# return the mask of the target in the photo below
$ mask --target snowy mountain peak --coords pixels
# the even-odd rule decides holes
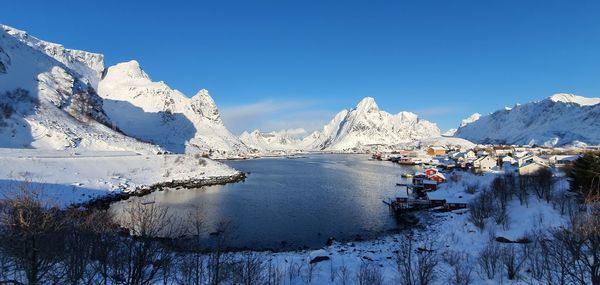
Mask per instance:
[[[8,35],[31,48],[43,53],[64,65],[67,68],[77,75],[81,81],[91,84],[93,88],[96,88],[101,74],[104,69],[103,55],[84,51],[64,48],[62,45],[41,40],[35,37],[31,36],[26,32],[9,26],[0,24],[0,31],[4,31]]]
[[[463,127],[476,121],[480,119],[481,118],[481,114],[477,113],[474,113],[469,117],[461,121],[460,127]]]
[[[103,77],[105,79],[117,81],[127,81],[133,79],[141,79],[150,80],[149,76],[142,70],[140,64],[135,60],[131,60],[131,61],[119,63],[115,65],[108,68]]]
[[[208,119],[217,123],[221,123],[221,118],[215,102],[209,94],[208,90],[202,88],[198,93],[191,98],[191,107],[195,112]]]
[[[581,106],[588,106],[595,105],[600,103],[600,98],[591,98],[564,93],[560,93],[550,96],[548,99],[553,102],[572,103],[577,104]]]
[[[600,119],[600,98],[589,98],[568,94],[556,94],[544,100],[518,105],[509,110],[501,109],[465,125],[461,125],[455,136],[471,140],[478,143],[491,144],[506,144],[560,146],[590,144],[595,145],[600,144]]]
[[[349,111],[344,110],[339,113],[319,132],[314,133],[304,139],[303,144],[307,145],[310,149],[319,150],[342,151],[359,151],[370,150],[372,146],[391,146],[424,138],[436,137],[440,135],[440,130],[436,125],[425,120],[420,120],[416,114],[408,112],[400,112],[396,116],[384,111],[380,111],[374,99],[370,97],[366,97],[359,102],[356,108]]]
[[[371,113],[379,111],[379,109],[376,103],[374,98],[370,97],[364,97],[358,104],[355,109],[357,111],[360,113]]]

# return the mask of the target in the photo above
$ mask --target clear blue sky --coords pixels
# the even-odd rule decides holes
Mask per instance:
[[[446,1],[244,1],[65,1],[23,1],[3,2],[0,22],[25,30],[40,38],[63,44],[67,47],[104,53],[107,66],[135,58],[154,80],[162,80],[191,97],[199,88],[207,88],[221,109],[228,125],[235,133],[252,128],[272,129],[298,127],[313,129],[325,122],[339,110],[352,107],[364,96],[374,96],[381,109],[394,113],[404,110],[412,111],[437,123],[444,130],[457,125],[461,119],[475,112],[487,113],[500,108],[543,98],[559,91],[600,98],[600,1]]]

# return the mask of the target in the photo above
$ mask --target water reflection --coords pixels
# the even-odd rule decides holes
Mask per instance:
[[[226,163],[234,168],[251,173],[245,182],[187,190],[167,190],[136,199],[154,201],[160,205],[169,207],[171,212],[182,217],[187,216],[187,212],[200,208],[207,222],[207,239],[209,232],[214,231],[219,222],[230,221],[233,227],[229,245],[237,247],[264,248],[297,247],[301,246],[320,247],[331,236],[341,240],[352,240],[358,235],[367,238],[398,227],[382,200],[392,196],[397,189],[395,183],[402,181],[400,174],[413,169],[388,162],[372,161],[363,155],[311,155],[306,158],[298,159],[277,158],[243,161],[231,161]],[[114,210],[118,212],[127,201],[112,205]]]

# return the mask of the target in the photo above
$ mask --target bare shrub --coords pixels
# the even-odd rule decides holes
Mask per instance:
[[[521,268],[526,260],[526,255],[522,252],[517,249],[515,249],[515,245],[507,245],[501,249],[501,254],[500,259],[505,270],[508,280],[516,280],[518,279]]]
[[[429,241],[425,242],[424,246],[415,249],[412,240],[410,236],[405,236],[401,241],[399,250],[397,251],[395,260],[400,277],[400,283],[404,285],[411,285],[415,284],[424,285],[432,283],[436,278],[436,273],[435,269],[439,262],[439,258],[434,247],[434,243]]]
[[[471,258],[469,254],[462,252],[451,251],[446,253],[443,257],[444,261],[450,266],[451,270],[448,276],[448,283],[454,285],[466,285],[471,284],[472,280],[472,276],[473,268],[471,264]]]
[[[492,241],[490,241],[486,247],[479,253],[478,260],[480,271],[487,279],[494,279],[496,274],[500,268],[500,262],[501,251],[499,246]]]
[[[266,269],[266,262],[264,262],[263,257],[255,253],[247,252],[242,254],[241,260],[235,263],[234,272],[234,277],[233,281],[238,284],[253,285],[267,284],[268,278]]]
[[[384,280],[383,275],[380,267],[374,265],[369,263],[363,262],[360,267],[357,273],[356,279],[358,285],[384,285]]]
[[[486,190],[472,200],[468,207],[469,209],[469,215],[468,220],[471,222],[481,230],[484,229],[487,218],[491,217],[495,210],[495,206],[493,200],[493,194],[489,191]]]
[[[53,269],[59,264],[64,245],[61,232],[63,225],[63,221],[60,211],[56,208],[49,208],[42,204],[38,196],[29,189],[27,185],[23,184],[20,192],[14,197],[0,202],[0,224],[2,229],[0,233],[0,253],[10,258],[15,266],[13,270],[23,270],[28,284],[36,284],[45,283]]]

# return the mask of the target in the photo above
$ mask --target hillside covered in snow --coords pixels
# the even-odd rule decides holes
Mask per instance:
[[[391,114],[379,109],[374,99],[370,97],[366,97],[360,101],[356,107],[350,110],[344,110],[340,112],[321,130],[313,133],[303,139],[302,144],[311,150],[340,151],[361,151],[369,149],[373,145],[382,145],[389,146],[401,143],[406,143],[421,139],[436,137],[440,137],[440,131],[436,124],[420,119],[416,114],[408,112],[401,112],[397,114]]]
[[[136,61],[126,62],[104,69],[103,55],[77,50],[67,49],[60,45],[40,40],[22,31],[2,25],[0,31],[0,147],[51,149],[76,149],[100,151],[135,151],[145,153],[157,153],[166,150],[176,153],[200,153],[215,157],[235,157],[248,153],[249,149],[225,128],[215,103],[206,90],[202,89],[194,96],[190,98],[171,88],[163,82],[153,82]]]
[[[287,130],[267,132],[261,132],[258,130],[250,132],[243,132],[240,136],[240,140],[249,147],[254,149],[261,153],[291,152],[306,150],[306,146],[302,145],[302,141],[298,136],[299,130]],[[299,129],[304,133],[304,129]]]
[[[43,41],[29,35],[25,32],[0,24],[0,147],[11,148],[106,150],[120,151],[125,150],[147,153],[159,152],[160,148],[126,136],[115,129],[103,109],[103,101],[95,91],[103,68],[103,55],[68,49],[60,45]]]
[[[208,154],[212,157],[233,157],[248,153],[248,148],[226,129],[222,121],[216,105],[207,90],[203,89],[190,98],[176,90],[172,89],[163,82],[154,82],[141,68],[137,61],[128,61],[108,68],[104,73],[98,88],[98,93],[104,100],[104,110],[112,122],[127,135],[156,144],[172,152],[179,153],[199,153]]]
[[[530,145],[535,144],[549,146],[582,145],[600,145],[600,104],[600,98],[588,98],[570,94],[556,94],[543,100],[529,103],[499,110],[485,116],[472,117],[464,121],[454,136],[467,139],[477,143]]]

